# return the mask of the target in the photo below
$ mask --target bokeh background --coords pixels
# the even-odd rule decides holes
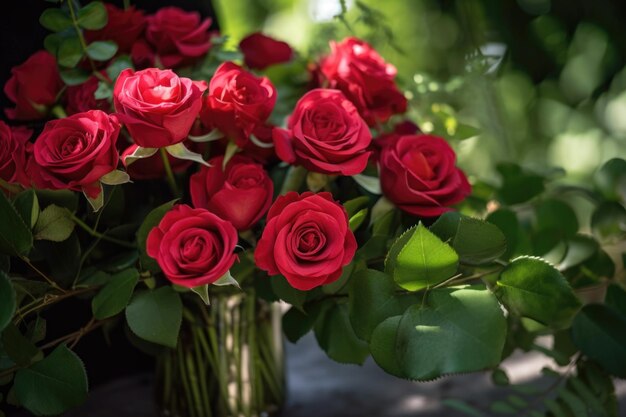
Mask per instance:
[[[421,128],[451,137],[468,138],[456,143],[460,162],[469,175],[484,181],[497,183],[495,164],[502,161],[514,161],[541,174],[556,176],[562,182],[586,182],[595,168],[611,157],[626,157],[626,33],[624,29],[626,2],[614,0],[271,0],[213,0],[222,32],[230,34],[233,46],[248,33],[259,30],[287,41],[302,53],[322,53],[327,48],[327,41],[352,34],[367,39],[397,68],[399,81],[412,103],[412,116],[421,122]]]

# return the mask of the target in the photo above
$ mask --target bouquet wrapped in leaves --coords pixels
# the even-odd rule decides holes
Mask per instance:
[[[516,350],[540,350],[565,368],[546,400],[546,409],[556,415],[618,415],[611,377],[626,377],[626,300],[622,264],[626,162],[614,159],[599,170],[592,188],[556,187],[552,178],[509,163],[499,165],[500,179],[488,183],[467,176],[457,165],[454,141],[475,130],[458,124],[452,115],[445,123],[418,125],[419,117],[398,82],[395,69],[365,41],[352,37],[334,42],[318,56],[300,56],[286,43],[255,32],[233,48],[197,14],[169,6],[150,16],[132,7],[121,9],[96,1],[83,5],[61,1],[44,12],[39,22],[50,31],[43,49],[15,68],[4,90],[15,106],[5,110],[10,123],[0,122],[0,326],[0,382],[7,404],[22,406],[37,415],[56,415],[83,402],[87,394],[86,370],[72,349],[87,333],[124,325],[132,339],[170,352],[160,371],[183,375],[179,392],[164,379],[162,399],[177,391],[181,415],[256,415],[253,400],[281,403],[281,366],[263,346],[276,342],[255,317],[259,301],[267,307],[279,300],[291,306],[281,319],[287,339],[293,343],[312,329],[321,348],[336,362],[362,364],[370,354],[383,370],[401,378],[424,381],[456,373],[493,370],[497,381],[507,380],[498,365]],[[91,313],[77,330],[52,340],[46,335],[47,308],[72,297],[91,304]],[[243,353],[218,346],[225,325],[252,350],[253,376],[242,377]],[[595,207],[590,221],[580,218],[567,201],[570,195],[584,195]],[[227,401],[232,384],[270,387],[241,394],[237,402]],[[244,294],[250,302],[235,313],[222,297]],[[212,368],[218,376],[209,380],[197,368]],[[537,343],[538,336],[552,335],[550,347]],[[226,401],[212,405],[209,391]],[[521,407],[520,398],[499,407]]]

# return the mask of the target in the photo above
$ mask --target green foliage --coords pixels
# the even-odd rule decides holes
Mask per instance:
[[[139,272],[135,269],[128,269],[111,276],[106,284],[92,300],[92,310],[93,314],[96,319],[104,319],[115,315],[125,309],[131,298],[134,289],[139,279]]]
[[[135,294],[130,303],[126,308],[126,317],[129,327],[134,334],[147,341],[173,348],[175,348],[178,342],[178,336],[182,320],[182,303],[179,294],[170,287],[166,286],[153,290],[138,292]]]
[[[425,306],[417,304],[408,308],[404,314],[387,319],[374,330],[370,344],[372,355],[376,362],[391,374],[417,380],[429,380],[448,374],[477,371],[496,366],[501,358],[506,332],[506,321],[495,297],[487,290],[477,287],[460,287],[434,290],[428,293]]]
[[[572,327],[572,338],[575,345],[588,357],[594,360],[602,366],[605,371],[621,378],[626,378],[626,331],[626,315],[620,314],[613,309],[603,304],[591,304],[584,307],[576,317]]]
[[[104,4],[100,1],[92,1],[77,11],[77,22],[83,29],[96,30],[101,29],[107,24],[108,16]]]
[[[327,354],[332,359],[341,363],[347,363],[362,364],[369,355],[368,345],[357,337],[350,323],[348,315],[348,309],[346,304],[337,304],[333,303],[324,308],[314,324],[314,332],[319,345]]]
[[[59,65],[69,68],[73,68],[77,66],[84,56],[84,52],[81,44],[79,39],[75,36],[70,36],[62,39],[59,44],[57,52],[57,56]]]
[[[37,196],[34,190],[30,189],[22,192],[15,197],[13,204],[17,211],[23,219],[24,223],[32,229],[37,222],[40,212],[39,204]]]
[[[524,203],[539,195],[545,190],[544,177],[533,173],[526,172],[518,165],[512,164],[498,164],[497,169],[502,178],[502,183],[498,190],[499,199],[509,205]]]
[[[605,202],[596,207],[591,218],[591,225],[594,235],[600,239],[605,240],[618,239],[623,238],[626,233],[626,209],[621,204],[614,202]]]
[[[16,308],[16,295],[15,290],[8,276],[4,271],[0,271],[0,333],[4,330],[6,326],[10,323]]]
[[[80,404],[87,398],[87,376],[81,360],[64,345],[60,345],[49,356],[27,368],[21,369],[16,373],[14,385],[15,394],[20,404],[36,415],[55,415],[60,414]]]
[[[87,46],[86,51],[87,55],[94,60],[99,61],[106,61],[110,59],[117,53],[118,47],[116,43],[112,41],[96,41],[91,43]]]
[[[626,200],[626,160],[615,158],[608,161],[595,173],[594,180],[596,187],[606,199],[613,201],[622,201]]]
[[[157,226],[163,217],[172,207],[177,200],[172,200],[157,207],[148,214],[139,228],[136,235],[138,248],[140,255],[140,262],[143,269],[155,272],[160,271],[160,269],[155,259],[151,258],[146,252],[146,243],[149,232],[155,227]]]
[[[70,214],[67,209],[54,205],[50,205],[42,211],[34,228],[34,238],[37,240],[47,240],[57,242],[61,242],[69,238],[73,231],[75,226],[75,222],[71,219]]]
[[[362,340],[369,341],[374,330],[379,324],[389,317],[401,315],[410,305],[419,302],[420,298],[416,295],[400,293],[400,289],[388,275],[377,270],[368,269],[355,272],[352,280],[349,295],[349,316],[352,327],[356,335]]]
[[[52,7],[45,10],[41,15],[39,19],[40,24],[47,29],[52,31],[57,32],[63,31],[72,27],[73,25],[72,20],[68,13],[64,10],[56,7]]]
[[[395,242],[389,252],[389,256],[386,262],[386,271],[391,274],[398,285],[410,291],[415,291],[437,284],[450,278],[456,273],[458,265],[458,255],[450,246],[442,241],[425,227],[421,224],[409,230]]]
[[[501,273],[496,283],[495,293],[510,312],[519,316],[532,318],[555,329],[562,329],[569,326],[574,316],[581,307],[581,303],[575,295],[564,277],[551,265],[539,258],[521,257],[512,261]]]
[[[303,291],[293,288],[283,276],[276,276],[269,278],[265,278],[271,280],[271,287],[275,295],[280,299],[292,305],[297,308],[302,309],[307,298],[307,292]]]
[[[33,244],[33,237],[29,226],[24,221],[13,205],[1,191],[0,194],[0,252],[11,255],[24,256],[28,254]]]
[[[19,329],[14,324],[10,323],[2,332],[2,345],[3,349],[11,360],[16,364],[20,366],[27,366],[41,359],[42,357],[42,351],[36,347],[34,343],[21,333]]]
[[[287,339],[292,343],[295,343],[313,328],[314,323],[314,319],[312,316],[305,313],[301,310],[295,307],[291,307],[283,316],[282,321],[283,330]]]
[[[507,245],[505,236],[497,226],[482,220],[461,215],[456,212],[449,212],[442,215],[431,227],[431,231],[453,247],[460,257],[460,262],[469,265],[481,265],[488,264],[503,255],[506,250]]]

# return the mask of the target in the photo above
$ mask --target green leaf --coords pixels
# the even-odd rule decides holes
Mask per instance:
[[[564,258],[563,258],[558,266],[561,271],[579,265],[588,260],[597,253],[599,246],[598,242],[591,237],[578,234],[567,241],[567,251]]]
[[[354,216],[350,217],[349,222],[349,224],[350,230],[354,231],[358,229],[366,218],[368,213],[368,209],[364,208],[356,213]]]
[[[0,191],[0,251],[7,254],[20,256],[28,254],[33,244],[33,237],[30,229],[4,194]]]
[[[403,365],[399,362],[396,350],[396,344],[398,329],[402,316],[400,315],[387,318],[376,327],[372,333],[369,347],[372,357],[378,365],[386,372],[394,376],[402,378],[407,378]]]
[[[84,52],[81,45],[79,39],[75,36],[71,36],[63,39],[60,43],[57,56],[59,65],[64,66],[62,67],[72,68],[76,67],[83,57]]]
[[[126,308],[126,317],[128,325],[135,335],[150,342],[170,347],[175,348],[177,344],[179,331],[182,321],[182,303],[179,294],[170,287],[166,286],[154,290],[137,293]]]
[[[365,207],[369,202],[370,198],[367,196],[362,196],[346,201],[343,205],[347,212],[349,218],[355,215]]]
[[[41,361],[34,364],[28,368],[19,370],[16,375],[14,386],[16,397],[23,406],[35,415],[55,415],[60,414],[84,402],[87,396],[87,376],[81,360],[64,345],[60,345],[50,355]]]
[[[567,328],[582,305],[563,276],[551,265],[539,258],[527,257],[521,257],[514,260],[502,271],[496,284],[495,293],[508,310],[514,314],[536,320],[555,329]]]
[[[191,287],[191,291],[198,295],[207,306],[210,305],[210,300],[208,290],[208,284],[207,284],[196,287],[192,288]]]
[[[20,366],[27,366],[42,358],[42,351],[36,347],[33,342],[23,335],[17,327],[12,322],[5,327],[2,333],[2,348],[13,362]]]
[[[460,262],[471,265],[477,265],[488,264],[503,255],[506,250],[506,239],[504,235],[497,226],[478,219],[463,216],[460,219],[457,231],[453,241],[452,246],[458,254],[460,258]]]
[[[170,155],[176,158],[184,160],[188,160],[199,163],[206,166],[210,166],[203,158],[201,154],[191,151],[185,147],[185,145],[181,142],[174,145],[167,146],[165,149]],[[237,150],[238,148],[234,144],[235,148],[231,147],[226,150],[231,150],[231,159],[234,154],[233,149]],[[226,158],[229,154],[226,154],[224,160],[224,165],[228,162]],[[229,146],[232,142],[229,142]]]
[[[596,173],[594,177],[594,181],[597,188],[607,199],[615,201],[623,200],[626,196],[626,160],[615,158],[606,162]]]
[[[621,204],[614,202],[604,202],[595,209],[591,218],[591,225],[594,235],[600,239],[622,238],[626,232],[626,210]]]
[[[119,170],[114,170],[101,177],[100,180],[103,184],[112,185],[118,185],[130,182],[130,177],[126,172]]]
[[[57,7],[54,7],[44,10],[39,19],[40,24],[47,29],[55,32],[59,32],[71,28],[73,25],[71,17],[63,10]]]
[[[146,251],[146,243],[149,232],[155,227],[156,227],[164,216],[172,207],[177,200],[172,200],[154,209],[147,215],[137,232],[137,243],[140,256],[141,267],[145,270],[156,272],[160,271],[157,261],[149,256]]]
[[[435,290],[429,293],[426,309],[417,304],[409,308],[403,315],[398,327],[397,352],[399,359],[409,378],[421,380],[434,378],[447,374],[478,371],[496,366],[500,362],[506,335],[506,320],[495,297],[489,291],[474,287]]]
[[[116,43],[112,41],[94,41],[87,46],[86,51],[87,55],[94,60],[99,61],[106,61],[110,59],[117,53],[118,47]]]
[[[274,276],[270,278],[271,283],[271,287],[275,295],[280,299],[288,303],[297,308],[302,309],[307,297],[307,292],[296,289],[291,286],[284,276]]]
[[[399,251],[395,261],[391,258],[387,263],[386,270],[391,273],[396,283],[406,290],[415,291],[437,284],[451,277],[456,273],[458,265],[458,255],[449,245],[443,242],[421,224],[407,232],[409,238]],[[394,245],[403,243],[406,238],[403,234]],[[389,251],[395,253],[397,249],[393,248]]]
[[[101,320],[115,315],[124,310],[131,298],[134,289],[139,279],[139,272],[135,269],[128,269],[112,276],[108,282],[98,293],[92,300],[92,311],[95,318]]]
[[[42,211],[36,224],[34,230],[34,238],[37,240],[47,240],[57,242],[61,242],[69,238],[75,227],[75,223],[70,217],[67,209],[54,205],[50,205]]]
[[[389,317],[401,315],[411,305],[419,302],[421,298],[411,294],[399,294],[397,285],[387,274],[371,269],[367,269],[356,272],[353,277],[348,299],[349,303],[349,313],[350,321],[356,335],[362,340],[369,341],[374,330],[377,326]]]
[[[82,68],[69,68],[60,70],[60,75],[64,83],[70,86],[74,86],[82,84],[88,80],[90,76],[89,72]]]
[[[626,319],[620,315],[613,309],[601,304],[591,304],[584,307],[576,317],[572,326],[572,339],[575,345],[588,357],[600,364],[608,373],[621,378],[626,378],[626,331]]]
[[[314,332],[319,345],[327,354],[330,358],[338,362],[343,363],[363,364],[365,360],[369,355],[369,350],[367,344],[358,338],[353,330],[348,317],[348,309],[346,304],[332,304],[321,313],[314,326]]]
[[[578,232],[579,226],[578,220],[575,212],[569,205],[559,200],[549,199],[540,203],[536,208],[536,229],[542,231],[549,232],[562,238],[572,237]]]
[[[118,57],[110,63],[106,70],[109,79],[113,82],[117,79],[120,73],[125,69],[129,68],[133,68],[132,60],[129,56],[125,55]]]
[[[0,333],[4,330],[6,326],[10,323],[16,308],[16,295],[15,290],[8,276],[4,271],[0,271]]]
[[[459,212],[455,211],[450,211],[443,214],[431,225],[430,230],[433,233],[437,236],[443,241],[447,243],[451,243],[455,236],[457,232],[460,221],[462,216]]]
[[[533,198],[542,193],[545,189],[544,183],[545,179],[541,176],[523,170],[518,165],[509,163],[505,164],[498,164],[497,169],[503,177],[502,184],[498,191],[500,199],[506,204],[511,205],[523,203]]]
[[[617,284],[613,283],[608,286],[606,293],[604,302],[608,306],[612,308],[619,314],[626,318],[626,290]]]
[[[312,316],[303,312],[299,309],[295,307],[291,307],[283,316],[282,321],[283,330],[287,339],[292,343],[296,343],[297,341],[311,330],[315,321]]]
[[[14,206],[24,221],[24,223],[32,229],[37,221],[40,209],[36,193],[33,189],[29,189],[18,194],[13,201]]]
[[[90,30],[96,30],[101,29],[106,26],[108,19],[107,11],[103,3],[99,1],[92,1],[80,9],[77,14],[77,19],[78,23],[82,28]]]

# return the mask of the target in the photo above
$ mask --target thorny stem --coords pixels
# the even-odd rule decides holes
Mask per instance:
[[[56,282],[55,282],[49,277],[35,266],[31,262],[27,257],[23,256],[22,258],[21,256],[22,261],[26,263],[29,267],[39,275],[54,288],[59,291],[65,294],[66,290],[58,286]]]

